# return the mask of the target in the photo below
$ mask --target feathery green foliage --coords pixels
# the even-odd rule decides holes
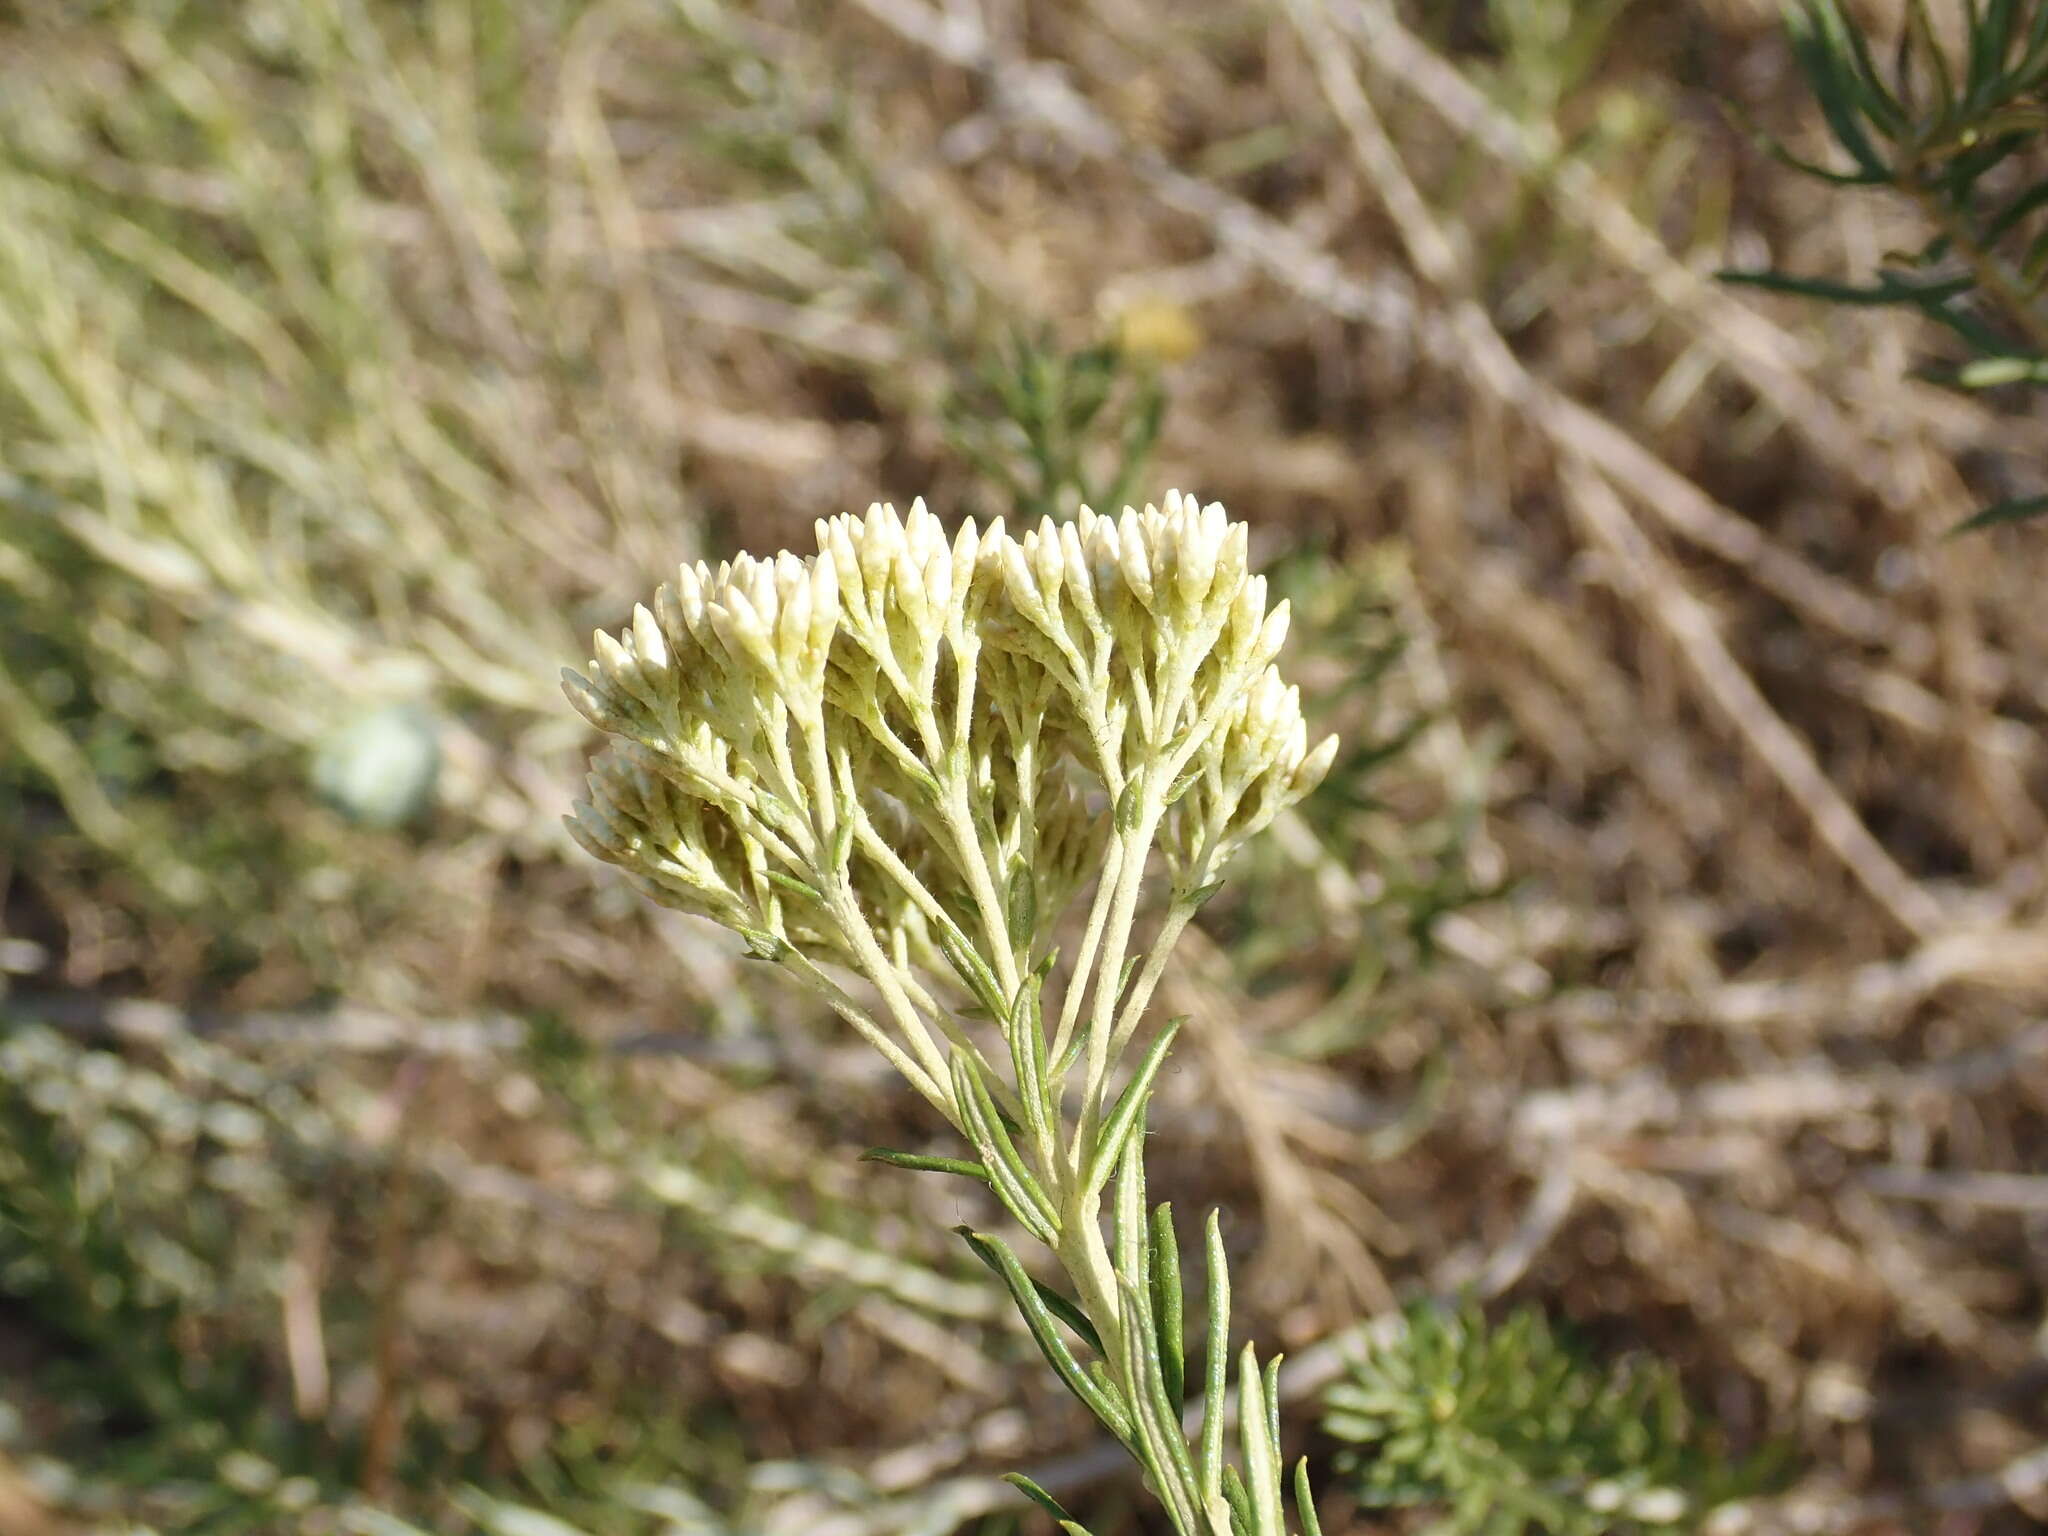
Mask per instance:
[[[1364,1503],[1377,1507],[1444,1506],[1439,1531],[1451,1536],[1511,1536],[1533,1530],[1564,1536],[1690,1528],[1706,1510],[1758,1489],[1771,1470],[1768,1458],[1730,1459],[1692,1418],[1671,1368],[1648,1358],[1604,1370],[1565,1345],[1536,1308],[1525,1308],[1492,1325],[1474,1305],[1453,1311],[1427,1302],[1408,1309],[1405,1328],[1371,1347],[1325,1396],[1324,1430],[1358,1448],[1339,1453],[1335,1464]]]
[[[1161,431],[1167,400],[1157,370],[1114,341],[1066,350],[1047,337],[1018,330],[1005,345],[975,360],[945,401],[945,422],[953,450],[990,480],[1008,500],[997,513],[1030,519],[1071,514],[1078,505],[1121,506],[1130,496],[1148,464]]]
[[[2048,4],[2038,0],[1962,0],[1963,35],[1947,44],[1926,0],[1910,0],[1897,47],[1882,51],[1839,0],[1803,0],[1787,12],[1787,31],[1798,62],[1848,168],[1806,160],[1774,140],[1763,141],[1774,158],[1841,188],[1887,188],[1912,200],[1933,230],[1918,250],[1891,253],[1868,283],[1840,282],[1773,270],[1723,273],[1725,279],[1841,305],[1912,308],[1954,334],[1969,355],[1932,375],[1964,389],[2048,383],[2048,177],[2038,153],[2048,116]],[[1959,525],[1960,532],[2048,513],[2048,496],[2031,495],[2000,500]]]

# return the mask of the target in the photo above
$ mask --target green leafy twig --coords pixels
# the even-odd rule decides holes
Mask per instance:
[[[1475,1305],[1453,1311],[1428,1302],[1410,1308],[1405,1327],[1370,1347],[1325,1396],[1324,1430],[1356,1448],[1340,1453],[1335,1464],[1364,1503],[1381,1507],[1440,1506],[1442,1536],[1538,1531],[1563,1536],[1692,1528],[1712,1508],[1763,1489],[1777,1470],[1775,1454],[1734,1459],[1692,1418],[1671,1369],[1651,1359],[1603,1369],[1565,1346],[1533,1307],[1491,1325]]]
[[[1840,0],[1800,0],[1787,10],[1787,30],[1795,56],[1847,168],[1806,159],[1769,137],[1759,139],[1773,158],[1836,187],[1889,189],[1912,200],[1934,231],[1919,249],[1891,254],[1870,285],[1841,284],[1775,270],[1723,273],[1725,279],[1841,305],[1909,307],[1954,333],[1973,357],[1936,376],[1963,389],[2039,384],[2048,374],[2048,226],[2048,180],[2033,163],[2048,116],[2048,4],[2042,0],[1962,0],[1961,50],[1946,48],[1926,0],[1907,0],[1905,27],[1887,65]],[[2008,499],[1979,511],[1955,532],[2024,520],[2048,512],[2048,498],[2030,495]]]

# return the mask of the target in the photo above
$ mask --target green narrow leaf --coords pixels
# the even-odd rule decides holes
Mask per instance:
[[[1202,1481],[1206,1498],[1223,1492],[1223,1441],[1229,1362],[1230,1286],[1218,1211],[1211,1209],[1206,1224],[1207,1305],[1209,1310],[1205,1362],[1204,1415],[1201,1436]]]
[[[1303,1456],[1296,1464],[1294,1482],[1294,1494],[1298,1515],[1303,1527],[1303,1536],[1323,1536],[1313,1489],[1309,1481],[1307,1457]]]
[[[980,1072],[964,1052],[956,1051],[951,1058],[955,1093],[968,1122],[967,1127],[990,1175],[990,1186],[1020,1224],[1048,1246],[1056,1246],[1059,1222],[1058,1211],[1018,1154]]]
[[[1034,974],[1022,980],[1009,1008],[1006,1036],[1016,1076],[1018,1092],[1028,1128],[1035,1137],[1048,1140],[1057,1116],[1048,1082],[1048,1068],[1041,1001],[1042,978]]]
[[[992,971],[966,940],[948,924],[939,926],[936,931],[936,940],[941,952],[962,982],[993,1019],[1002,1019],[1006,1012],[1003,993]]]
[[[1083,1182],[1083,1194],[1094,1194],[1106,1183],[1135,1127],[1142,1121],[1145,1103],[1157,1074],[1184,1019],[1177,1017],[1168,1021],[1148,1049],[1137,1070],[1105,1120]]]
[[[1826,44],[1842,76],[1844,88],[1882,134],[1895,140],[1910,132],[1913,125],[1907,102],[1886,89],[1885,82],[1860,28],[1843,10],[1839,0],[1824,0]]]
[[[1808,25],[1800,26],[1788,16],[1788,40],[1834,138],[1865,176],[1875,181],[1888,181],[1891,173],[1859,121],[1863,105],[1884,94],[1873,79],[1860,76],[1853,53],[1842,43],[1835,29],[1841,21],[1829,0],[1807,0]]]
[[[912,1153],[872,1146],[860,1154],[859,1161],[883,1164],[907,1170],[938,1172],[971,1178],[986,1183],[992,1182],[988,1171],[980,1162]]]
[[[1136,828],[1142,803],[1143,774],[1139,771],[1131,776],[1116,801],[1113,813],[1113,829],[1120,834],[1128,834]]]
[[[1262,1378],[1254,1345],[1248,1342],[1241,1352],[1238,1376],[1240,1445],[1245,1461],[1245,1476],[1254,1511],[1254,1529],[1262,1533],[1279,1529],[1282,1473],[1274,1421],[1268,1402],[1271,1373]]]
[[[927,798],[928,803],[935,806],[941,804],[945,798],[945,793],[936,776],[921,764],[914,761],[900,761],[900,767]]]
[[[769,870],[764,872],[769,882],[784,892],[821,906],[825,905],[824,897],[811,885],[797,878],[778,871]]]
[[[1088,1368],[1091,1379],[1095,1381],[1099,1388],[1121,1404],[1123,1400],[1123,1392],[1104,1360],[1089,1361]]]
[[[1088,1032],[1084,1028],[1075,1030],[1071,1038],[1052,1067],[1052,1080],[1057,1083],[1064,1083],[1085,1050]]]
[[[1909,0],[1906,17],[1907,33],[1919,55],[1924,59],[1926,72],[1938,103],[1936,121],[1946,121],[1953,116],[1956,103],[1952,66],[1940,42],[1924,0]]]
[[[1888,172],[1873,173],[1867,170],[1838,171],[1808,160],[1796,154],[1763,127],[1737,103],[1724,98],[1718,103],[1724,116],[1759,152],[1809,177],[1837,186],[1858,187],[1888,185],[1891,179]]]
[[[2022,282],[2030,292],[2037,292],[2043,279],[2044,272],[2048,272],[2048,228],[2033,235],[2020,258],[2019,269]]]
[[[1969,112],[1982,105],[1983,94],[2002,72],[2006,55],[2011,41],[2014,0],[1988,0],[1988,6],[1980,11],[1980,0],[1966,0],[1966,33],[1970,50],[1964,88],[1964,110]]]
[[[1936,306],[1918,306],[1925,315],[1953,332],[1975,351],[1989,355],[1996,355],[2008,349],[2009,342],[1988,324],[1976,318],[1965,309],[1946,305]]]
[[[744,941],[747,957],[770,963],[779,963],[789,951],[786,941],[775,935],[762,930],[741,927],[737,929]]]
[[[1065,1325],[1097,1355],[1104,1354],[1102,1342],[1095,1327],[1072,1300],[1054,1288],[1033,1278],[1031,1283],[1040,1301],[1052,1315]],[[1000,1278],[1003,1272],[999,1263],[990,1251],[985,1251],[980,1238],[971,1233],[966,1236],[970,1247]]]
[[[2048,495],[2037,495],[2002,501],[1985,508],[1951,528],[1944,537],[1952,537],[1993,527],[2032,520],[2048,513]]]
[[[1285,1355],[1275,1354],[1265,1365],[1265,1400],[1268,1419],[1268,1431],[1274,1456],[1272,1469],[1276,1501],[1279,1496],[1280,1481],[1285,1471],[1278,1457],[1281,1443],[1279,1373]]]
[[[1006,920],[1011,946],[1021,956],[1027,956],[1036,934],[1037,908],[1037,888],[1033,872],[1020,854],[1013,857],[1006,894]]]
[[[1002,1475],[1002,1480],[1010,1484],[1046,1511],[1065,1528],[1079,1530],[1073,1524],[1069,1515],[1054,1497],[1035,1481],[1023,1473],[1011,1472]]]
[[[1991,388],[2018,383],[2048,383],[2048,361],[2020,356],[1996,356],[1976,360],[1957,369],[1953,379],[1960,387],[1971,389]]]
[[[1160,1359],[1161,1372],[1168,1397],[1177,1404],[1185,1400],[1185,1334],[1184,1301],[1178,1252],[1170,1203],[1161,1203],[1152,1211],[1149,1275],[1152,1309]]]
[[[850,794],[842,790],[835,796],[834,816],[835,822],[832,842],[829,851],[829,868],[842,874],[849,866],[859,815],[856,803]]]
[[[2012,78],[2019,89],[2030,89],[2035,82],[2033,75],[2035,70],[2048,63],[2048,7],[2040,7],[2035,10],[2025,43],[2021,48],[2019,62],[2013,67]]]
[[[1116,1003],[1120,1004],[1128,990],[1131,979],[1137,968],[1140,956],[1134,952],[1125,959],[1120,969],[1113,998]]]
[[[1898,305],[1920,307],[1930,303],[1939,303],[1968,293],[1975,284],[1971,277],[1958,277],[1914,285],[1888,276],[1875,285],[1865,287],[1773,271],[1744,271],[1725,269],[1716,273],[1717,280],[1733,285],[1748,286],[1846,305],[1880,307]]]
[[[1149,1318],[1150,1292],[1150,1260],[1146,1184],[1141,1134],[1128,1139],[1119,1158],[1114,1192],[1112,1262],[1118,1277],[1136,1284],[1144,1300],[1144,1316]]]
[[[1180,1419],[1181,1404],[1167,1395],[1157,1352],[1151,1345],[1152,1325],[1148,1300],[1132,1277],[1120,1276],[1120,1296],[1126,1316],[1141,1325],[1125,1329],[1123,1340],[1127,1375],[1138,1384],[1143,1401],[1135,1405],[1141,1440],[1157,1491],[1172,1512],[1184,1511],[1192,1519],[1197,1511],[1189,1505],[1191,1498],[1199,1498],[1197,1477]],[[1182,1524],[1177,1512],[1175,1524]]]
[[[2013,17],[2018,10],[2014,0],[1989,0],[1989,6],[1978,15],[1978,0],[1967,0],[1969,17],[1964,30],[1970,41],[1970,64],[1962,85],[1962,116],[1970,117],[1987,106],[2005,73],[2005,59],[2013,44]]]
[[[2048,205],[2048,181],[2044,181],[2028,188],[2009,202],[1985,227],[1981,239],[1983,246],[1992,246],[2005,238],[2019,224],[2042,207]]]
[[[2010,124],[2000,121],[2008,114],[2001,112],[1969,127],[1955,142],[1943,145],[1933,158],[1942,156],[1936,185],[1957,209],[1964,209],[1975,196],[1976,186],[1985,174],[2013,156],[2032,137],[2022,131],[2041,122],[2037,110],[2018,115],[2018,120]],[[1972,208],[1967,215],[1974,221],[1975,213]]]
[[[1232,1513],[1234,1530],[1247,1536],[1255,1532],[1260,1536],[1265,1536],[1255,1523],[1253,1505],[1243,1480],[1235,1466],[1225,1464],[1223,1468],[1221,1492]]]
[[[1129,1411],[1083,1370],[1055,1329],[1055,1318],[1043,1303],[1033,1283],[1010,1248],[998,1238],[976,1233],[964,1226],[956,1229],[984,1261],[991,1264],[1004,1282],[1043,1355],[1071,1392],[1124,1444],[1131,1445],[1132,1425]]]

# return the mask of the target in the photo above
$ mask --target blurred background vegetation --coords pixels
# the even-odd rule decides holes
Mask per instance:
[[[636,902],[557,829],[589,743],[553,677],[676,561],[804,542],[813,517],[922,493],[946,516],[1028,516],[1189,486],[1253,523],[1256,556],[1296,604],[1293,673],[1348,751],[1323,794],[1246,857],[1190,936],[1164,1005],[1193,1021],[1155,1117],[1155,1193],[1222,1205],[1247,1278],[1242,1325],[1292,1354],[1287,1423],[1317,1461],[1442,1400],[1469,1463],[1528,1430],[1545,1482],[1503,1529],[1669,1524],[1656,1499],[1552,1509],[1609,1465],[1685,1462],[1629,1426],[1685,1399],[1730,1447],[1781,1446],[1790,1483],[1725,1515],[1727,1529],[2017,1531],[2048,1515],[2048,930],[2043,924],[2048,545],[2036,524],[1943,541],[1974,509],[2042,495],[2041,423],[2024,396],[1941,387],[1967,355],[1912,306],[1835,308],[1712,279],[1724,267],[1855,283],[1937,239],[1925,202],[1793,176],[1747,135],[1820,159],[1832,141],[1771,0],[1101,0],[408,0],[12,0],[0,34],[0,1531],[1002,1536],[1044,1529],[991,1474],[1024,1466],[1101,1532],[1155,1528],[947,1227],[995,1219],[985,1200],[854,1161],[865,1145],[920,1145],[916,1107],[855,1045],[711,930]],[[1326,1530],[1407,1529],[1458,1489],[1387,1449],[1339,1452]],[[1501,1345],[1464,1311],[1388,1354],[1404,1301],[1462,1295],[1513,1310]],[[1902,35],[1906,5],[1847,7],[1876,40]],[[2020,155],[1970,183],[2010,205]],[[1525,1424],[1526,1379],[1571,1408]]]

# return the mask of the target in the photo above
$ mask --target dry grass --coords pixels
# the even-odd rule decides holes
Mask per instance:
[[[244,1244],[208,1254],[207,1303],[142,1310],[176,1350],[248,1350],[265,1455],[434,1522],[491,1526],[468,1481],[602,1531],[672,1529],[617,1502],[626,1482],[687,1483],[765,1532],[950,1531],[986,1513],[992,1471],[1048,1457],[1048,1483],[1100,1475],[1077,1418],[940,1232],[980,1208],[852,1157],[921,1138],[905,1096],[714,935],[635,906],[554,831],[585,746],[552,675],[675,559],[804,539],[811,518],[888,494],[964,514],[1014,510],[991,455],[1030,460],[1019,432],[962,426],[1019,332],[1067,354],[1110,335],[1161,349],[1166,415],[1145,484],[1195,486],[1249,519],[1302,611],[1296,664],[1325,719],[1359,741],[1422,728],[1247,858],[1176,982],[1196,1035],[1156,1117],[1160,1175],[1181,1207],[1222,1200],[1252,1267],[1249,1325],[1295,1352],[1299,1394],[1330,1374],[1334,1339],[1403,1292],[1468,1284],[1542,1301],[1604,1347],[1658,1350],[1737,1438],[1789,1437],[1807,1469],[1787,1508],[1828,1528],[1912,1528],[1928,1500],[1987,1530],[2038,1519],[2048,1146],[2043,724],[2048,708],[2048,534],[1938,539],[1977,500],[2027,476],[2033,422],[1901,380],[1937,339],[1891,316],[1830,315],[1713,286],[1723,263],[1858,271],[1907,232],[1908,212],[1784,179],[1725,125],[1717,93],[1797,137],[1812,127],[1764,3],[1458,5],[1316,4],[785,3],[114,6],[80,27],[73,7],[25,0],[0,35],[0,885],[15,1018],[45,1018],[195,1101],[256,1104],[285,1192],[217,1191]],[[133,1491],[158,1488],[147,1404],[83,1431],[48,1384],[110,1342],[20,1306],[0,1319],[28,1482],[0,1461],[0,1500],[30,1500],[54,1448]],[[420,815],[368,828],[314,793],[313,761],[361,750],[366,729],[438,744],[439,784]],[[1083,472],[1106,485],[1144,379],[1121,385]],[[1092,1493],[1096,1530],[1145,1529],[1130,1489]]]

